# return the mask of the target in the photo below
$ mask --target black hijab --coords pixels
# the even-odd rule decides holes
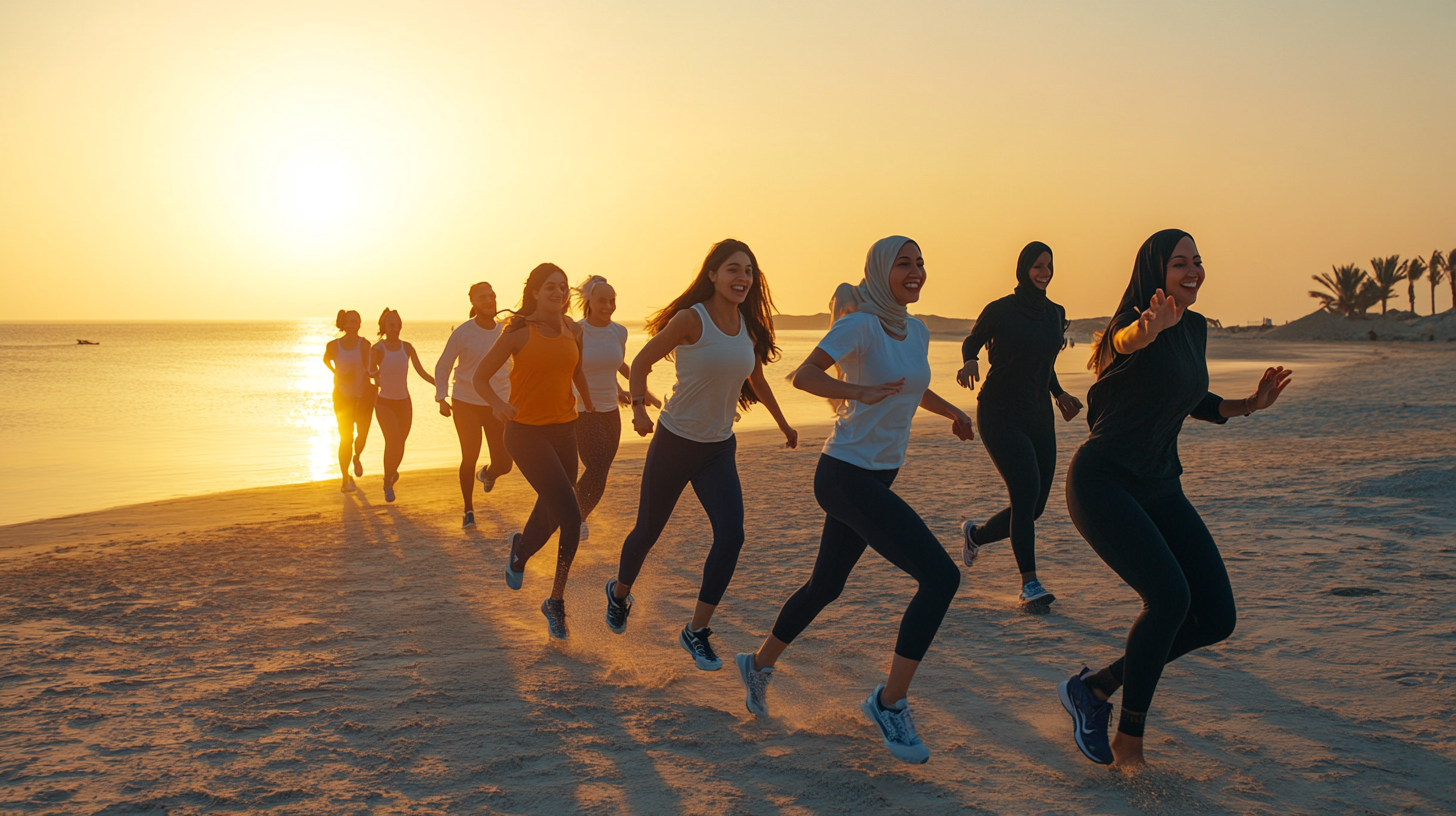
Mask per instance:
[[[1043,253],[1051,254],[1052,250],[1049,246],[1039,241],[1033,241],[1025,246],[1019,255],[1016,268],[1017,285],[1014,292],[1018,306],[1028,313],[1039,314],[1046,308],[1047,298],[1046,291],[1031,281],[1029,271]],[[1050,261],[1048,267],[1054,271]]]
[[[1164,229],[1150,236],[1139,249],[1130,281],[1109,323],[1095,347],[1090,367],[1099,371],[1099,378],[1107,373],[1110,364],[1114,358],[1112,341],[1114,333],[1119,329],[1118,317],[1129,312],[1136,312],[1140,314],[1150,306],[1151,298],[1158,290],[1166,286],[1168,261],[1178,243],[1185,237],[1191,238],[1190,233],[1177,229]]]

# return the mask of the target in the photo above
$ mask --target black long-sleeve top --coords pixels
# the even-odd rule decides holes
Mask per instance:
[[[1084,446],[1112,459],[1143,479],[1177,478],[1183,471],[1177,448],[1177,438],[1186,417],[1222,424],[1228,421],[1218,411],[1223,398],[1210,392],[1206,358],[1207,324],[1203,315],[1188,310],[1176,325],[1160,333],[1150,345],[1128,356],[1114,351],[1114,359],[1088,393],[1088,422],[1092,431]],[[1109,331],[1117,331],[1138,320],[1138,312],[1131,311],[1118,316]]]
[[[1066,322],[1063,308],[1047,300],[1041,309],[1029,309],[1018,303],[1018,295],[1012,294],[987,304],[962,345],[963,362],[977,360],[981,348],[987,347],[990,366],[978,396],[979,401],[997,409],[1037,416],[1051,411],[1048,395],[1059,396],[1064,393],[1055,374],[1054,363],[1062,347]]]

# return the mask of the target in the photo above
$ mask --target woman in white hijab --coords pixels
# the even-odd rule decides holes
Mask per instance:
[[[915,731],[908,703],[908,688],[959,586],[960,571],[919,515],[890,488],[905,458],[914,413],[921,407],[952,420],[952,432],[962,440],[972,439],[972,421],[966,413],[929,390],[928,330],[922,322],[908,314],[906,306],[917,301],[927,276],[919,246],[908,238],[895,236],[878,241],[868,253],[863,281],[858,286],[840,285],[830,306],[835,319],[830,330],[793,377],[796,388],[839,402],[835,426],[823,449],[814,480],[815,497],[826,513],[819,551],[811,578],[784,604],[770,635],[756,653],[736,655],[741,678],[747,689],[746,705],[751,712],[767,717],[766,690],[775,662],[787,647],[841,591],[867,545],[915,579],[919,586],[902,619],[889,675],[861,704],[863,713],[880,728],[884,744],[896,758],[909,763],[926,763],[930,753]],[[826,373],[835,364],[843,371],[839,379]]]

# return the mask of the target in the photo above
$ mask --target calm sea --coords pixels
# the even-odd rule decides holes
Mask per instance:
[[[277,322],[0,323],[0,374],[7,396],[0,404],[0,467],[6,475],[0,495],[0,525],[115,506],[250,487],[336,478],[336,428],[331,409],[331,374],[320,360],[325,344],[336,335],[328,319]],[[453,425],[434,410],[433,388],[410,372],[410,385],[416,416],[403,468],[447,467],[459,461]],[[770,380],[791,422],[800,427],[827,424],[832,417],[823,401],[792,389],[782,378],[805,358],[822,333],[811,331],[779,332],[785,358],[770,369]],[[407,322],[405,334],[430,369],[454,325],[449,322]],[[957,391],[952,378],[960,363],[958,341],[933,341],[931,355],[936,389],[947,396]],[[1062,356],[1057,369],[1070,389],[1085,375],[1081,348]],[[366,473],[378,474],[383,443],[376,427],[364,456]],[[740,429],[773,428],[768,411],[757,408],[743,415]],[[653,390],[660,395],[671,386],[672,365],[664,362],[654,374]],[[632,326],[629,356],[646,340],[639,326]],[[969,409],[973,398],[963,391],[955,400]],[[100,346],[78,346],[80,337],[101,342]],[[623,443],[642,444],[629,430]]]

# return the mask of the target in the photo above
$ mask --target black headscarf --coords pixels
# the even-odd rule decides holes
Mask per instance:
[[[1033,241],[1025,246],[1019,255],[1016,268],[1017,285],[1014,291],[1018,306],[1025,311],[1039,314],[1045,309],[1047,301],[1046,291],[1035,284],[1029,277],[1029,271],[1043,253],[1051,254],[1053,250],[1047,245],[1038,241]],[[1050,261],[1047,268],[1052,269]]]
[[[1177,229],[1165,229],[1153,234],[1143,243],[1138,252],[1130,281],[1107,327],[1095,347],[1089,367],[1100,370],[1099,377],[1108,372],[1107,368],[1114,358],[1113,349],[1113,334],[1120,328],[1117,324],[1119,316],[1135,311],[1140,314],[1150,306],[1151,298],[1158,290],[1166,286],[1168,260],[1178,243],[1185,237],[1191,238],[1190,233]]]

